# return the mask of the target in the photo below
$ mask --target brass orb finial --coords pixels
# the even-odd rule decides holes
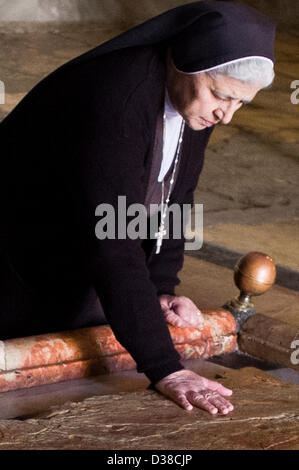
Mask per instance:
[[[236,319],[238,327],[250,316],[256,313],[253,305],[251,301],[251,297],[260,295],[264,293],[274,284],[276,276],[276,268],[273,260],[266,254],[258,252],[250,252],[238,261],[234,269],[234,280],[236,285],[240,291],[239,297],[235,298],[226,304],[225,308],[229,309]]]
[[[234,278],[236,286],[242,291],[254,296],[260,295],[267,291],[272,286],[275,281],[276,275],[276,268],[272,259],[266,254],[258,252],[250,252],[239,260],[234,269]]]

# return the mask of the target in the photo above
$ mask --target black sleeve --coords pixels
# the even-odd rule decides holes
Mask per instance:
[[[149,144],[149,138],[146,133],[143,114],[134,106],[126,108],[126,112],[113,121],[113,116],[107,112],[105,122],[96,112],[89,113],[77,128],[78,135],[72,142],[74,157],[79,162],[78,171],[78,183],[74,190],[79,191],[84,215],[83,221],[91,253],[91,269],[93,282],[104,309],[108,321],[116,337],[136,361],[138,372],[144,372],[153,383],[174,372],[183,368],[179,360],[180,358],[174,347],[160,307],[155,286],[151,280],[144,251],[141,245],[141,240],[121,239],[109,239],[99,240],[95,234],[95,228],[99,218],[95,216],[97,206],[103,203],[108,204],[115,210],[116,234],[118,233],[118,196],[125,196],[127,208],[132,203],[144,203],[144,160]],[[124,122],[124,128],[120,129]]]

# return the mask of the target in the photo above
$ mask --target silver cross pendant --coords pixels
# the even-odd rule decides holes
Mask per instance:
[[[160,224],[159,231],[160,232],[155,233],[155,238],[157,238],[156,249],[156,254],[159,254],[160,252],[163,240],[163,238],[166,234],[167,233],[165,229],[164,231],[164,224]]]

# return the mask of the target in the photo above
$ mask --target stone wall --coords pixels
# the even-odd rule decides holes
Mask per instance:
[[[0,21],[57,21],[98,20],[110,25],[121,20],[129,24],[136,23],[174,7],[185,3],[189,3],[189,0],[93,0],[62,0],[25,0],[0,0]]]
[[[299,4],[298,0],[239,0],[239,2],[248,4],[249,5],[272,17],[279,25],[288,25],[294,27],[299,25]]]
[[[0,0],[0,21],[36,21],[40,22],[49,21],[62,21],[95,20],[103,22],[104,25],[113,26],[121,21],[125,25],[130,26],[169,9],[189,2],[191,0],[75,0],[37,0]],[[299,2],[296,0],[239,0],[257,8],[272,16],[275,20],[282,24],[287,24],[295,26],[299,24]]]

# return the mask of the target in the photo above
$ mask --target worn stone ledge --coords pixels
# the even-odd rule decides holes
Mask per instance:
[[[136,363],[116,339],[109,325],[22,338],[11,339],[0,342],[0,392],[81,378],[93,375],[137,368]],[[182,359],[206,358],[212,356],[234,351],[236,346],[235,320],[230,313],[222,309],[203,312],[205,320],[203,328],[180,328],[169,326],[169,330],[174,344]]]
[[[299,353],[296,354],[296,349],[299,350],[299,333],[298,326],[286,323],[260,314],[256,314],[248,319],[242,326],[242,330],[238,339],[238,345],[240,350],[259,358],[267,360],[284,366],[292,369],[299,370],[299,364],[296,359],[295,354],[299,359]],[[298,344],[295,348],[290,346],[298,339]]]
[[[192,450],[222,450],[233,449],[282,450],[299,449],[298,385],[284,383],[255,368],[246,368],[239,370],[226,370],[216,377],[226,386],[233,389],[232,402],[235,410],[228,416],[213,416],[199,409],[187,412],[168,399],[152,391],[127,392],[91,397],[77,403],[66,403],[20,419],[0,420],[0,450],[7,450],[55,450],[90,450],[94,449],[117,450],[151,450]]]

